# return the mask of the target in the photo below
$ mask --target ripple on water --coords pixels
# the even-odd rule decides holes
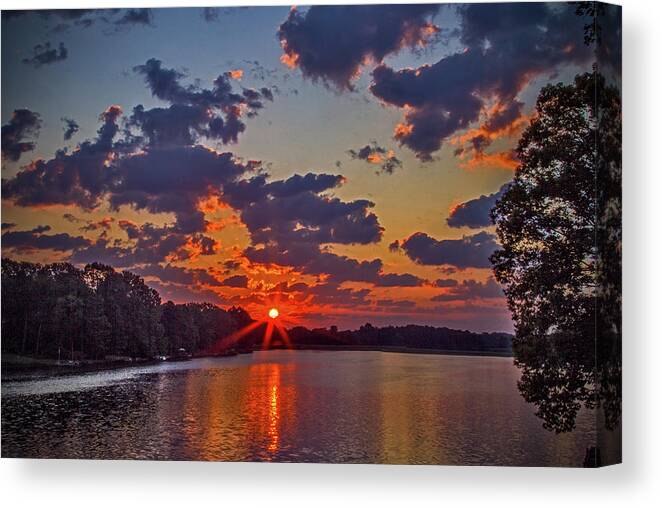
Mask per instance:
[[[580,415],[575,432],[559,435],[546,431],[515,388],[519,373],[508,358],[473,357],[357,352],[271,351],[232,358],[208,359],[49,379],[2,383],[2,456],[59,458],[326,462],[347,463],[476,464],[580,466],[586,446],[595,444],[594,420],[588,412]]]

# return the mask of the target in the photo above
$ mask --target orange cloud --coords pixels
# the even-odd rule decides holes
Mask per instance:
[[[289,68],[292,69],[296,68],[298,66],[298,62],[300,58],[300,55],[292,51],[288,52],[290,53],[285,53],[280,57],[280,61]],[[286,40],[285,45],[286,47]]]
[[[413,132],[414,126],[411,124],[398,123],[394,130],[394,138],[399,139],[405,137],[409,135]]]
[[[372,153],[367,157],[367,161],[372,164],[381,164],[383,160],[383,158],[380,154],[376,153]]]
[[[481,153],[477,153],[470,159],[465,162],[460,163],[460,166],[466,169],[472,170],[480,167],[493,168],[498,168],[508,170],[515,170],[519,163],[511,151],[504,151],[491,154]]]
[[[231,78],[237,80],[241,80],[242,76],[243,78],[244,71],[240,69],[235,69],[237,70],[230,70],[228,73]]]

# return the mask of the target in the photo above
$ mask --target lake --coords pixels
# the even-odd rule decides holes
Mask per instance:
[[[573,433],[557,435],[544,429],[533,408],[521,398],[516,386],[519,373],[511,358],[432,355],[355,351],[298,351],[276,350],[224,358],[195,359],[191,361],[2,384],[2,457],[255,461],[479,465],[582,466],[585,449],[596,441],[593,413],[581,412]]]

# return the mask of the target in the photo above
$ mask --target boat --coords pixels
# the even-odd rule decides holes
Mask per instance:
[[[189,353],[183,348],[179,348],[175,353],[174,355],[167,357],[166,361],[172,362],[181,361],[187,361],[191,359],[192,355]]]

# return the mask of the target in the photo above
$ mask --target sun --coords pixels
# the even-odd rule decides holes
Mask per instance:
[[[275,308],[271,308],[268,313],[268,316],[272,319],[276,319],[279,315],[279,311]]]

